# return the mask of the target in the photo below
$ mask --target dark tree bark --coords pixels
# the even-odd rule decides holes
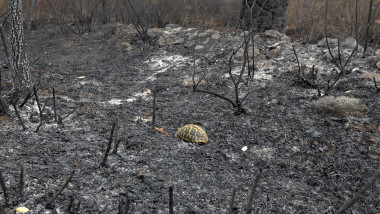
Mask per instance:
[[[263,32],[270,29],[276,30],[283,33],[286,29],[287,17],[287,11],[289,0],[242,0],[242,5],[240,15],[240,20],[241,28],[245,30],[251,29],[255,32]]]
[[[22,0],[9,0],[9,19],[11,31],[11,40],[10,65],[12,72],[14,84],[12,91],[12,98],[18,98],[22,94],[31,89],[31,77],[29,65],[25,49],[26,45],[24,34],[22,14]]]
[[[108,20],[106,10],[106,0],[102,0],[102,5],[101,3],[102,11],[102,24],[107,24]]]

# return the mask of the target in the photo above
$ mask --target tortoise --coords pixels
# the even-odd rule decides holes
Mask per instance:
[[[188,124],[184,126],[178,129],[178,130],[175,134],[174,138],[178,137],[184,140],[185,141],[197,143],[199,144],[206,143],[208,142],[208,138],[206,132],[200,126],[192,124]]]

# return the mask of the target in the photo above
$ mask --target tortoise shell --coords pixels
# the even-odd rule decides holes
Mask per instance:
[[[197,143],[199,144],[206,143],[208,142],[208,138],[206,133],[200,126],[191,124],[188,124],[184,126],[180,128],[179,128],[175,135],[175,137],[178,137],[186,141],[191,142]]]

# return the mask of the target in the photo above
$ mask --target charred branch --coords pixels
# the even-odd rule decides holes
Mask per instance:
[[[24,181],[24,168],[22,164],[21,166],[20,175],[18,187],[18,202],[17,204],[21,202],[23,197],[24,185],[25,184]]]
[[[344,63],[341,54],[340,40],[338,38],[338,62],[335,58],[330,46],[327,35],[327,24],[328,4],[328,0],[326,0],[325,10],[324,17],[324,36],[326,41],[327,49],[328,47],[328,52],[330,55],[332,63],[336,66],[339,71],[337,75],[332,84],[330,84],[331,80],[328,80],[327,88],[326,91],[328,91],[333,87],[334,87],[341,77],[345,75],[345,69],[348,64],[358,48],[358,43],[356,40],[356,44],[351,53]],[[358,35],[357,30],[358,32],[357,19],[357,8],[356,10],[356,21],[355,26],[356,36]],[[357,7],[357,3],[356,6]]]
[[[16,101],[12,103],[12,105],[15,111],[16,116],[17,116],[24,131],[28,130],[27,129],[19,112],[17,107],[16,102],[19,100],[16,100]]]
[[[336,213],[336,214],[340,214],[342,213],[349,208],[358,200],[363,197],[363,194],[374,184],[376,180],[380,178],[380,172],[376,172],[369,180],[367,184],[362,187],[355,197],[354,197],[345,203]]]
[[[105,150],[105,154],[103,160],[101,164],[101,166],[105,166],[106,164],[107,158],[108,158],[111,147],[112,142],[113,140],[113,136],[115,129],[117,121],[115,121],[112,126],[110,134],[110,136],[106,151]]]
[[[376,91],[376,92],[380,92],[380,89],[377,84],[375,77],[373,77],[374,87],[375,85]]]
[[[63,191],[67,186],[69,182],[70,182],[73,177],[75,173],[75,171],[73,170],[70,175],[69,177],[64,184],[53,196],[50,200],[45,203],[45,206],[46,208],[50,206]]]
[[[252,209],[253,199],[257,188],[263,171],[262,169],[259,169],[259,173],[257,174],[251,190],[251,191],[247,204],[246,210],[247,212],[245,213],[250,214],[252,213]]]
[[[156,117],[156,93],[157,93],[156,89],[153,89],[153,96],[152,111],[152,130],[154,130]]]
[[[36,87],[33,87],[35,97],[39,111],[40,119],[42,121],[43,114],[42,113],[41,106],[39,101]]]
[[[234,202],[235,204],[236,190],[237,192],[236,188],[234,188],[232,194],[231,199],[229,204],[229,208],[227,213],[229,214],[233,214]]]
[[[174,211],[173,206],[174,208],[173,199],[173,188],[171,185],[169,188],[169,214],[173,214],[174,213],[173,209]]]
[[[130,204],[130,200],[128,198],[125,200],[121,199],[119,200],[118,209],[118,214],[128,214],[129,212]]]
[[[7,188],[5,184],[5,180],[3,176],[1,170],[0,172],[0,184],[2,188],[4,196],[5,206],[9,206],[9,197]]]
[[[56,102],[55,89],[53,86],[53,102],[54,116],[55,122],[58,123],[57,115],[56,104]]]

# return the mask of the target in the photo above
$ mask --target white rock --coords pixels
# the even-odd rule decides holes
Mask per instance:
[[[195,48],[195,50],[200,50],[204,48],[204,46],[202,45],[196,45]]]
[[[342,43],[342,47],[344,48],[351,49],[355,48],[356,44],[357,44],[356,40],[352,37],[347,37]]]
[[[186,40],[184,38],[180,38],[178,39],[171,44],[175,45],[181,44]]]
[[[195,45],[195,41],[193,40],[186,42],[184,45],[185,48],[189,48],[194,46]]]
[[[380,62],[379,60],[376,64],[377,69],[379,69],[380,71]]]
[[[208,43],[209,43],[210,39],[211,38],[207,38],[204,42],[201,43],[204,44],[204,45]]]
[[[334,48],[337,47],[338,41],[338,39],[336,39],[328,38],[328,40],[330,48]],[[317,44],[318,47],[327,47],[326,40],[326,38],[324,38],[320,40]]]
[[[265,37],[270,38],[276,39],[280,39],[282,36],[283,35],[279,32],[275,30],[268,30],[264,32]]]
[[[331,54],[333,55],[334,59],[337,60],[338,60],[339,56],[338,49],[338,47],[337,47],[333,49],[331,49],[331,53],[330,55],[330,53],[327,49],[326,52],[324,55],[324,58],[327,60],[333,61],[332,60]]]
[[[211,38],[216,40],[220,38],[220,34],[218,33],[216,33],[212,35]]]
[[[201,33],[200,34],[199,32],[198,37],[204,37],[208,34],[205,32]]]
[[[131,44],[127,42],[124,42],[121,44],[123,48],[127,51],[131,51],[133,48]]]

